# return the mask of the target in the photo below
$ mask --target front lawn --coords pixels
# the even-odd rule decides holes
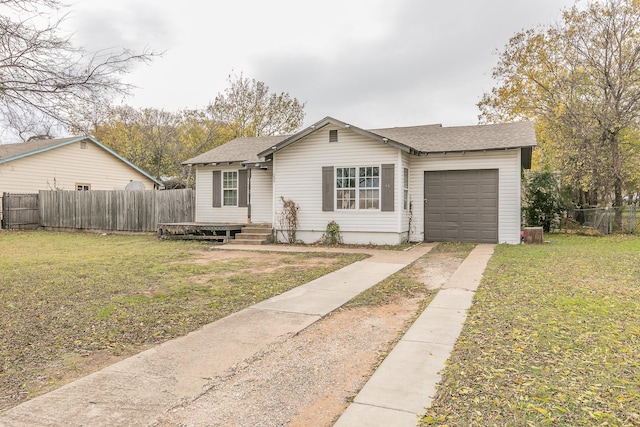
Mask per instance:
[[[0,411],[113,361],[114,356],[122,357],[169,339],[183,335],[213,321],[361,259],[365,255],[316,253],[280,254],[210,251],[206,244],[182,241],[159,241],[153,236],[124,236],[46,232],[2,232],[0,238]]]
[[[420,425],[475,426],[601,426],[640,426],[640,238],[632,236],[593,237],[557,235],[544,235],[548,243],[540,246],[522,245],[499,245],[488,266],[463,331],[446,368],[435,400]]]

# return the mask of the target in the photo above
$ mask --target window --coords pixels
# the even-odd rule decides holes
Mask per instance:
[[[409,208],[409,172],[408,168],[404,168],[403,171],[403,208],[406,210],[410,209]]]
[[[74,186],[76,187],[76,191],[87,191],[91,190],[91,184],[82,183],[78,183]]]
[[[237,206],[238,198],[238,171],[224,171],[223,174],[222,184],[223,186],[223,206]]]
[[[336,195],[337,209],[380,209],[380,167],[364,167],[336,168]]]
[[[359,170],[359,209],[379,209],[379,192],[380,184],[379,167],[361,167]]]
[[[338,140],[338,130],[329,130],[329,142],[337,142]]]
[[[339,209],[355,209],[356,197],[356,181],[355,174],[356,168],[336,168],[337,207]]]

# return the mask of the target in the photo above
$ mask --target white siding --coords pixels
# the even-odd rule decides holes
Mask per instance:
[[[498,169],[499,173],[498,242],[516,244],[520,242],[520,150],[505,150],[503,151],[496,151],[442,154],[411,158],[410,179],[410,196],[413,201],[413,210],[412,229],[415,223],[415,230],[410,237],[412,241],[424,241],[424,171],[483,169]]]
[[[124,190],[126,185],[132,180],[142,182],[147,190],[154,190],[154,182],[116,157],[89,141],[86,141],[85,148],[81,148],[80,140],[77,142],[11,161],[0,165],[0,192],[33,193],[42,190],[76,190],[76,184],[90,184],[91,190]]]
[[[230,171],[241,169],[238,165],[231,165],[223,167],[196,166],[196,222],[244,223],[248,222],[248,208],[228,207],[213,208],[213,170]]]
[[[274,154],[274,189],[273,198],[276,214],[274,226],[277,227],[281,196],[294,201],[299,205],[298,219],[299,217],[298,238],[308,243],[317,241],[322,235],[330,221],[336,221],[340,226],[345,243],[399,243],[401,239],[401,215],[398,211],[401,198],[401,167],[398,166],[400,157],[399,150],[379,142],[359,135],[347,129],[333,126],[327,126]],[[395,164],[395,195],[394,212],[382,212],[378,210],[336,210],[329,212],[322,212],[322,166],[342,167],[379,166],[390,163]],[[339,131],[338,142],[329,142],[329,132],[332,128]]]
[[[252,169],[250,172],[251,176],[250,188],[251,220],[254,223],[266,223],[271,224],[273,220],[273,211],[272,184],[273,182],[271,170]]]

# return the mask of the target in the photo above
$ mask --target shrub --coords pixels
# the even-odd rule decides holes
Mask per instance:
[[[525,179],[524,186],[524,200],[523,209],[524,221],[527,226],[542,226],[544,230],[548,232],[553,228],[558,228],[560,220],[568,208],[567,198],[560,184],[559,179],[554,173],[548,170],[542,171],[533,171],[529,172]]]

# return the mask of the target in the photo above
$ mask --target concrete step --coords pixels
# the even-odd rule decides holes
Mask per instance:
[[[269,224],[253,224],[243,228],[241,232],[235,235],[234,239],[228,242],[234,244],[261,244],[266,243],[270,241],[272,237],[272,226]]]
[[[237,235],[235,239],[230,240],[226,243],[230,244],[241,245],[261,245],[267,243],[266,239],[250,240],[252,239],[237,239]]]
[[[255,233],[265,233],[269,234],[272,232],[272,228],[269,226],[258,227],[256,226],[246,226],[240,231],[243,233],[250,233],[248,234]]]
[[[235,235],[235,239],[240,240],[266,240],[270,238],[271,237],[271,233],[253,233],[247,234],[249,233],[240,233]]]

